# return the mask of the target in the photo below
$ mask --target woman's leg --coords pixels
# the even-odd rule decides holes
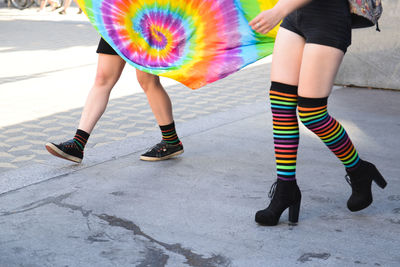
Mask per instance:
[[[306,127],[318,135],[321,139],[328,147],[342,162],[348,171],[357,167],[360,161],[359,156],[345,130],[334,118],[330,116],[327,110],[327,101],[333,85],[334,81],[336,75],[344,55],[343,51],[332,47],[314,44],[306,44],[304,51],[304,55],[300,73],[299,90],[299,101],[298,106],[300,119]]]
[[[270,95],[271,109],[273,117],[273,133],[277,173],[277,181],[275,189],[272,189],[271,200],[270,204],[266,209],[258,211],[254,220],[263,225],[272,226],[277,224],[282,213],[285,209],[289,208],[289,220],[293,223],[297,223],[299,213],[301,194],[296,182],[296,164],[297,152],[299,141],[299,133],[296,109],[297,105],[297,88],[305,41],[300,35],[281,27],[277,36],[273,56],[271,72],[271,83]]]
[[[44,11],[47,4],[47,0],[41,0],[40,5],[39,11]]]
[[[72,0],[65,0],[63,7],[63,10],[60,11],[59,14],[65,15],[67,10],[71,4]]]
[[[353,192],[347,204],[350,211],[357,211],[368,207],[372,202],[371,184],[373,179],[382,188],[386,187],[386,182],[374,165],[368,162],[361,160],[353,144],[342,125],[331,116],[329,114],[327,109],[328,97],[331,91],[334,81],[336,75],[344,55],[344,52],[336,48],[320,45],[312,44],[307,44],[304,50],[304,55],[300,74],[298,107],[300,119],[306,127],[316,134],[338,158],[344,165],[350,178]]]
[[[98,59],[97,71],[94,84],[89,93],[83,110],[78,128],[90,134],[98,121],[104,112],[108,103],[109,97],[112,89],[120,77],[121,74],[125,65],[125,61],[120,57],[116,55],[101,54],[100,52]]]
[[[84,149],[87,141],[94,127],[104,112],[106,108],[109,99],[110,93],[115,84],[118,80],[122,72],[126,62],[117,55],[112,55],[99,53],[96,77],[94,84],[88,95],[85,106],[82,113],[78,129],[73,139],[67,141],[59,144],[49,143],[46,144],[46,149],[52,154],[58,157],[79,163],[82,161]]]
[[[173,122],[172,105],[170,98],[161,84],[158,76],[154,75],[138,70],[136,70],[137,78],[139,83],[146,95],[150,106],[157,121],[158,125],[167,125]]]
[[[176,132],[172,110],[172,103],[167,93],[161,84],[158,76],[153,75],[139,70],[136,71],[138,80],[147,97],[150,106],[160,128],[162,136],[162,141],[151,148],[145,153],[141,155],[140,159],[148,161],[157,161],[167,159],[183,153],[183,146]]]
[[[273,128],[275,155],[278,179],[285,180],[295,180],[296,162],[299,139],[299,133],[297,115],[296,111],[297,105],[297,86],[299,82],[299,76],[305,42],[303,38],[294,32],[281,28],[276,39],[273,56],[271,71],[271,83],[270,93],[271,109],[273,117]]]
[[[344,56],[344,52],[342,50],[333,47],[315,44],[306,44],[303,53],[303,59],[301,63],[299,82],[299,96],[305,97],[316,98],[328,97],[332,89],[334,81],[340,65]]]
[[[297,86],[299,82],[299,77],[303,55],[303,51],[305,44],[304,38],[297,34],[284,28],[280,28],[277,35],[275,42],[271,67],[271,81]]]

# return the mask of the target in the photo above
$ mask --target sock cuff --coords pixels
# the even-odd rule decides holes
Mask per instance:
[[[86,140],[84,141],[87,141],[90,135],[90,134],[80,129],[77,129],[75,136],[76,135],[77,135],[84,139]]]
[[[272,81],[271,84],[270,90],[273,90],[278,91],[284,93],[293,94],[297,95],[298,91],[298,86],[296,85],[292,85],[276,82]]]
[[[175,128],[174,120],[173,122],[167,125],[159,125],[159,126],[161,130],[161,131],[165,131],[170,130]]]
[[[328,102],[328,97],[320,98],[311,98],[298,96],[298,107],[303,107],[310,108],[326,106]]]

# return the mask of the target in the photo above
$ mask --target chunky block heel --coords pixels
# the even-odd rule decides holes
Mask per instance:
[[[386,181],[374,165],[372,164],[374,169],[375,175],[373,178],[374,182],[381,188],[384,189],[386,187],[387,183]]]
[[[270,190],[269,197],[272,199],[269,205],[266,209],[258,211],[255,216],[255,221],[261,225],[268,226],[273,226],[277,225],[282,214],[284,210],[289,209],[289,219],[290,223],[296,224],[298,222],[300,207],[301,198],[301,194],[300,190],[297,185],[296,181],[287,181],[277,180],[272,186]]]
[[[373,201],[371,186],[373,180],[382,189],[386,187],[387,183],[375,166],[375,165],[369,162],[361,160],[360,166],[356,170],[351,172],[349,170],[347,173],[346,179],[352,188],[352,194],[347,202],[347,206],[349,210],[353,212],[362,210],[370,205]]]
[[[301,201],[300,199],[298,202],[289,207],[289,213],[288,218],[290,223],[293,224],[297,224],[298,222],[300,209]]]

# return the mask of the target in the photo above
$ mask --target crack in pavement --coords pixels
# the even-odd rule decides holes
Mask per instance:
[[[300,257],[296,260],[302,263],[309,262],[307,261],[312,261],[313,257],[315,259],[319,259],[326,260],[332,255],[329,253],[305,253]]]
[[[212,254],[212,256],[206,259],[203,255],[194,253],[189,249],[183,248],[181,244],[178,243],[174,244],[168,244],[157,240],[143,232],[136,224],[130,221],[126,220],[113,216],[105,214],[100,215],[95,215],[99,218],[109,223],[109,225],[116,227],[121,227],[134,233],[134,235],[138,235],[143,237],[147,239],[151,242],[159,245],[163,247],[167,250],[181,255],[186,258],[186,263],[194,267],[203,267],[226,266],[230,266],[230,260],[223,256],[219,255]]]
[[[164,267],[166,266],[168,262],[169,256],[162,251],[162,250],[158,248],[146,247],[147,251],[145,252],[146,254],[143,260],[142,260],[136,264],[136,267],[149,267],[147,266],[156,267]]]
[[[69,198],[72,194],[74,192],[70,192],[56,197],[50,197],[37,201],[27,204],[23,206],[19,209],[13,211],[3,212],[0,213],[0,216],[7,216],[22,213],[41,207],[45,206],[49,204],[55,204],[64,200],[65,199]]]
[[[95,214],[90,210],[85,210],[83,207],[62,202],[71,196],[75,192],[71,192],[54,197],[50,197],[27,204],[13,211],[1,212],[0,216],[7,216],[26,212],[50,204],[54,204],[59,207],[69,209],[75,211],[79,211],[87,220],[88,229],[91,230],[89,223],[89,216],[92,215],[106,222],[113,227],[119,227],[127,230],[131,232],[135,235],[143,237],[151,243],[156,244],[171,252],[181,255],[186,259],[186,264],[195,267],[206,267],[229,266],[231,265],[231,261],[223,255],[212,254],[212,256],[207,258],[203,255],[192,252],[191,250],[183,247],[180,243],[168,244],[158,240],[143,232],[140,227],[131,221],[105,214]],[[161,249],[158,256],[165,261],[165,255]],[[152,253],[157,252],[153,248]]]

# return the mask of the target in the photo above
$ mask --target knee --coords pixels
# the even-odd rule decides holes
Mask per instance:
[[[298,112],[300,121],[308,128],[312,125],[317,125],[322,124],[326,122],[326,120],[329,116],[327,108],[327,103],[328,97],[322,98],[308,98],[298,96]]]
[[[95,86],[98,87],[112,87],[115,83],[117,79],[110,73],[109,73],[101,71],[96,73],[95,82]]]
[[[141,87],[145,93],[148,93],[150,91],[157,90],[161,88],[161,84],[158,77],[150,74],[146,75],[144,75],[138,76],[138,81]]]

